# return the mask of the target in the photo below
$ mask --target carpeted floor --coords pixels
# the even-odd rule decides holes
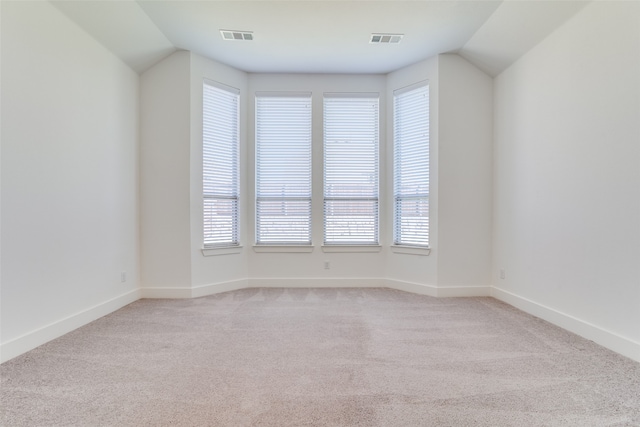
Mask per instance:
[[[386,289],[246,289],[190,300],[141,300],[95,322],[1,365],[1,426],[462,426],[640,426],[640,364],[490,298],[435,298]]]

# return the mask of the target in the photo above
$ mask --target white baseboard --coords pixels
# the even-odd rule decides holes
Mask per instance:
[[[391,279],[385,279],[386,287],[407,292],[435,297],[437,296],[437,292],[438,288],[432,285],[427,285],[410,282],[403,281]]]
[[[69,316],[4,343],[0,344],[0,364],[37,347],[61,336],[130,304],[140,298],[140,291],[136,289]]]
[[[436,297],[467,297],[490,296],[490,287],[486,286],[467,286],[445,287],[440,287],[391,279],[386,279],[387,287],[408,292]]]
[[[640,343],[631,340],[574,317],[499,288],[482,286],[442,287],[391,279],[371,278],[252,278],[199,286],[192,288],[158,288],[147,287],[134,290],[55,322],[7,342],[0,344],[0,363],[11,359],[119,309],[141,298],[195,298],[244,288],[265,287],[287,287],[298,288],[321,287],[384,287],[434,297],[458,297],[491,296],[522,310],[590,340],[632,359],[640,362]]]
[[[141,287],[140,290],[140,298],[151,299],[179,299],[192,298],[192,288],[180,287]]]
[[[491,287],[491,296],[497,299],[560,327],[583,337],[636,361],[640,362],[640,343],[601,328],[590,323],[528,299],[496,287]]]
[[[201,285],[190,288],[180,287],[142,287],[140,290],[140,297],[147,299],[181,299],[196,298],[209,295],[236,290],[249,287],[248,283],[248,279],[241,279],[231,281],[213,284]]]
[[[249,279],[240,279],[221,283],[197,286],[192,289],[192,293],[191,297],[195,298],[219,293],[242,289],[249,287]]]
[[[386,280],[378,278],[253,278],[248,280],[248,287],[254,288],[257,287],[276,287],[299,288],[310,288],[315,287],[322,288],[333,287],[338,288],[359,287],[363,288],[382,287],[386,287]]]
[[[490,296],[490,287],[480,286],[439,287],[391,279],[377,278],[258,278],[242,279],[226,282],[199,286],[192,288],[158,288],[149,287],[141,288],[141,298],[192,298],[246,288],[271,287],[302,288],[325,288],[330,287],[341,288],[383,288],[383,287],[436,297],[461,297]]]
[[[225,282],[212,284],[202,285],[191,288],[171,287],[173,288],[157,287],[143,287],[140,291],[140,297],[150,299],[177,299],[194,298],[247,288],[255,288],[264,287],[273,288],[277,287],[296,288],[309,288],[316,287],[320,288],[333,287],[387,287],[385,279],[373,278],[257,278],[253,279],[241,279]]]
[[[487,297],[491,296],[491,287],[487,286],[457,286],[453,287],[437,287],[437,297]]]

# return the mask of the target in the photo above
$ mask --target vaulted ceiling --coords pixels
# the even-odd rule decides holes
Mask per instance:
[[[387,73],[441,53],[458,53],[491,75],[498,74],[586,5],[587,1],[510,0],[376,1],[251,1],[123,0],[71,1],[51,0],[55,6],[139,73],[178,49],[188,50],[248,72],[309,73]],[[372,33],[393,33],[405,35],[399,44],[369,44]],[[219,30],[253,31],[253,41],[224,41]]]

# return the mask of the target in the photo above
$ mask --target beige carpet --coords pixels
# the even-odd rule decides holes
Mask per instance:
[[[248,289],[189,300],[142,300],[19,357],[1,365],[1,426],[640,426],[640,364],[490,298],[434,298],[385,289]]]

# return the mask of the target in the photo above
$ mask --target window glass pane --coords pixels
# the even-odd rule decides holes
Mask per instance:
[[[407,91],[394,93],[394,243],[404,245],[429,246],[429,89],[427,85]]]
[[[334,97],[325,95],[324,108],[324,244],[378,244],[378,200],[379,104],[378,97],[352,97],[338,96]]]
[[[311,125],[311,94],[298,94],[290,96],[256,96],[256,244],[311,244],[311,190],[312,186],[311,167],[312,130]]]
[[[205,82],[203,86],[203,215],[204,247],[239,245],[238,215],[239,191],[239,91],[231,88],[224,89],[216,84]]]

